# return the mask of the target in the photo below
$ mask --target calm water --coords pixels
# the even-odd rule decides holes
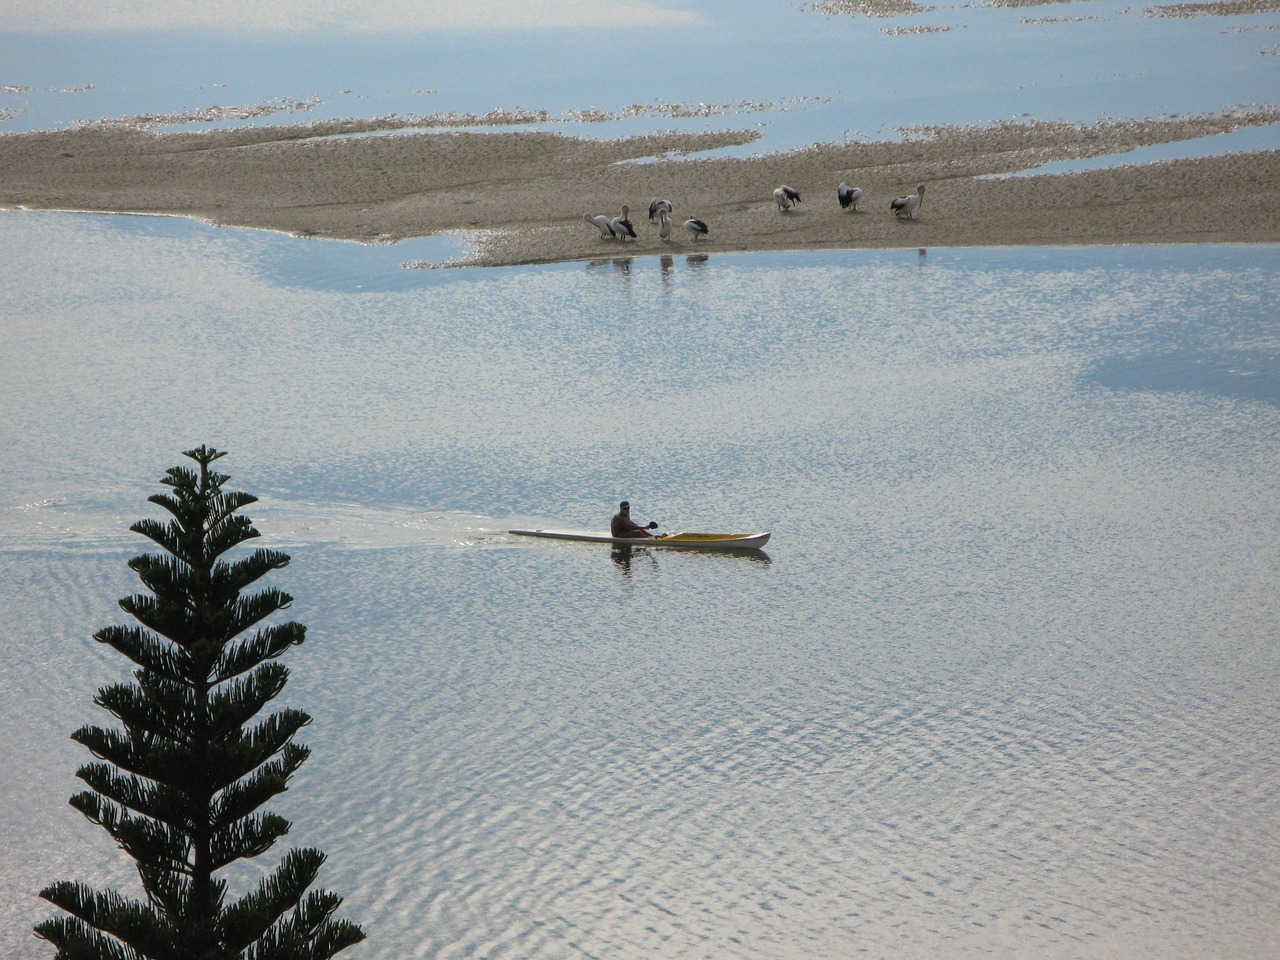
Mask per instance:
[[[1219,112],[1243,105],[1275,104],[1280,82],[1280,14],[1179,18],[1150,15],[1162,3],[1106,0],[1002,8],[966,0],[944,0],[906,17],[828,16],[803,3],[750,0],[660,0],[651,3],[497,0],[476,4],[367,0],[357,5],[318,5],[269,0],[237,5],[136,0],[107,8],[50,2],[15,10],[0,35],[0,132],[50,128],[86,119],[207,113],[195,127],[389,115],[484,114],[494,110],[545,110],[550,119],[540,127],[588,137],[615,137],[668,129],[757,129],[763,138],[738,153],[792,149],[816,142],[896,138],[903,127],[1035,119],[1079,122]],[[1223,151],[1280,148],[1280,128],[1272,126],[1247,144],[1223,145]],[[604,123],[572,122],[585,110],[619,117]],[[665,106],[681,104],[694,115],[672,118]]]
[[[1280,744],[1276,510],[1280,462],[1280,247],[1208,247],[949,251],[647,258],[511,270],[403,270],[400,263],[448,259],[450,237],[371,248],[212,228],[178,220],[0,213],[0,806],[0,956],[48,957],[29,928],[51,913],[34,893],[62,877],[133,891],[130,862],[66,804],[86,755],[67,738],[81,722],[107,723],[92,692],[127,673],[89,638],[137,587],[124,563],[146,545],[127,531],[182,450],[206,442],[226,449],[234,486],[262,497],[248,514],[295,562],[275,578],[310,631],[281,702],[310,710],[312,757],[276,809],[296,820],[292,839],[330,854],[322,879],[371,935],[351,960],[434,958],[1232,957],[1280,956]],[[274,0],[230,7],[145,1],[99,9],[50,2],[13,9],[0,36],[0,134],[85,120],[225,108],[213,125],[391,114],[548,110],[546,128],[603,138],[660,129],[759,128],[750,152],[896,134],[904,125],[1185,115],[1273,101],[1280,77],[1275,14],[1177,20],[1116,0],[1005,9],[955,1],[907,18],[824,17],[801,5],[713,2],[483,4],[415,4],[370,0],[346,11]],[[617,554],[590,546],[516,541],[509,527],[602,525],[622,497],[669,529],[771,529],[763,555]],[[1276,127],[1121,157],[1125,162],[1277,146]],[[593,125],[571,122],[576,110],[629,111],[640,115]],[[717,105],[708,116],[666,117],[668,103]],[[281,109],[239,120],[236,107]]]
[[[426,246],[359,248],[154,219],[11,213],[0,217],[0,381],[0,837],[0,955],[47,957],[29,926],[51,913],[33,893],[64,876],[131,889],[130,862],[65,803],[85,754],[67,739],[77,724],[110,719],[90,703],[94,688],[124,676],[123,664],[88,639],[136,586],[124,564],[146,544],[126,531],[181,450],[205,441],[226,449],[233,485],[263,498],[248,514],[295,562],[275,577],[310,630],[282,701],[311,711],[313,756],[276,809],[296,819],[292,843],[315,843],[331,856],[321,879],[371,935],[354,957],[1274,957],[1280,950],[1280,721],[1275,710],[1280,459],[1280,248],[1228,247],[911,251],[654,259],[487,271],[403,270]],[[623,496],[668,528],[770,528],[775,538],[761,556],[614,554],[594,546],[516,541],[509,527],[602,524]]]

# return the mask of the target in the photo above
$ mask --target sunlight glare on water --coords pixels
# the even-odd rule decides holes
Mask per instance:
[[[510,270],[402,270],[395,246],[344,262],[320,242],[134,218],[14,213],[0,219],[9,316],[0,332],[0,627],[0,715],[8,776],[0,798],[4,889],[0,952],[23,960],[45,955],[28,930],[49,912],[33,893],[63,876],[129,888],[125,859],[65,804],[84,756],[66,737],[95,714],[91,691],[126,671],[88,637],[121,616],[114,601],[137,588],[124,563],[146,544],[126,529],[182,450],[206,441],[226,450],[232,486],[262,497],[247,513],[294,562],[274,577],[309,630],[283,699],[315,715],[303,739],[315,752],[277,808],[296,821],[290,840],[330,855],[321,880],[371,935],[350,957],[769,956],[1270,956],[1277,942],[1276,561],[1280,409],[1275,247],[905,251],[646,258]],[[683,554],[518,540],[509,527],[601,527],[622,497],[669,529],[769,529],[775,536],[762,554]]]
[[[1280,251],[1275,246],[992,249],[641,257],[504,270],[404,269],[455,257],[466,237],[348,245],[166,219],[0,212],[0,767],[0,956],[22,960],[49,956],[30,928],[53,911],[36,893],[59,878],[137,893],[132,863],[67,804],[87,755],[68,738],[81,723],[109,723],[92,692],[129,675],[125,662],[90,639],[138,586],[125,563],[148,545],[128,530],[182,451],[205,442],[226,450],[231,485],[261,498],[246,512],[293,563],[270,578],[309,630],[280,703],[315,716],[302,738],[315,752],[274,809],[295,821],[289,841],[329,854],[320,882],[370,934],[350,960],[421,958],[1219,958],[1271,960],[1280,954],[1276,555],[1280,466]],[[316,120],[546,111],[534,128],[603,139],[673,129],[759,131],[743,154],[897,136],[924,125],[1187,116],[1268,105],[1280,88],[1273,13],[1177,17],[1125,0],[1010,6],[955,1],[890,17],[824,15],[816,5],[712,2],[559,3],[157,4],[26,4],[0,31],[0,135],[128,116],[178,130]],[[512,527],[602,528],[623,497],[667,530],[772,530],[766,551],[721,555],[521,540]],[[1275,147],[1276,125],[1070,167]],[[243,889],[282,849],[232,876]]]

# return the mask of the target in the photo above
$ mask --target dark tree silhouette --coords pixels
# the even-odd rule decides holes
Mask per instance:
[[[258,809],[283,791],[310,751],[292,739],[312,718],[291,708],[254,720],[285,685],[289,670],[277,659],[304,639],[305,627],[293,621],[268,626],[264,620],[291,604],[292,597],[273,588],[246,595],[244,589],[290,561],[284,553],[262,549],[228,562],[223,554],[260,534],[238,511],[258,498],[222,489],[228,477],[209,469],[225,453],[204,446],[184,453],[200,467],[171,467],[161,481],[173,491],[148,498],[172,515],[169,521],[141,520],[130,528],[155,542],[165,553],[139,556],[128,563],[150,593],[130,596],[119,603],[141,626],[109,626],[94,636],[136,663],[135,681],[101,688],[94,700],[122,723],[122,730],[85,726],[71,736],[98,758],[77,771],[89,788],[71,797],[71,804],[106,830],[137,865],[146,901],[68,881],[51,884],[40,895],[67,913],[37,925],[35,935],[53,943],[65,960],[324,960],[365,938],[358,925],[333,917],[342,899],[326,891],[308,891],[326,857],[316,849],[294,849],[252,890],[232,903],[219,872],[235,861],[261,856],[291,828],[286,819]]]

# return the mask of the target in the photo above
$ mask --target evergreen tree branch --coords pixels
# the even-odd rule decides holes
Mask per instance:
[[[95,930],[83,921],[70,917],[58,917],[43,922],[34,928],[35,936],[48,941],[58,948],[57,960],[148,960],[140,954],[117,941]]]
[[[246,952],[246,960],[327,960],[338,952],[365,939],[363,931],[358,927],[345,921],[330,919],[342,900],[327,891],[317,891],[308,895],[289,917],[267,932],[251,950]]]
[[[95,793],[130,811],[159,822],[174,830],[189,832],[197,817],[206,811],[193,803],[189,794],[166,785],[158,785],[146,779],[135,776],[121,776],[112,765],[104,763],[84,765],[76,774]]]
[[[49,934],[71,934],[71,939],[80,940],[77,949],[89,951],[82,955],[97,958],[107,956],[124,958],[176,958],[181,955],[174,941],[172,929],[166,924],[157,924],[147,905],[124,897],[112,891],[98,892],[81,883],[64,881],[48,886],[39,895],[73,916],[82,926],[59,930],[37,928],[37,935],[56,943]],[[106,937],[115,938],[115,945]]]
[[[267,627],[256,632],[252,638],[227,645],[223,650],[218,663],[214,665],[213,682],[221,683],[245,672],[265,660],[273,660],[281,656],[290,646],[304,643],[306,628],[301,624],[291,621],[286,623]]]
[[[259,547],[249,555],[231,563],[219,562],[213,569],[213,579],[220,589],[227,590],[233,595],[246,589],[267,574],[287,567],[291,558],[283,552]]]
[[[188,858],[190,846],[188,836],[181,831],[146,818],[133,816],[117,805],[90,791],[83,791],[72,796],[69,802],[89,820],[102,826],[125,852],[138,862],[154,864],[168,871],[189,874],[193,868]]]
[[[261,938],[272,925],[289,910],[296,907],[307,889],[315,880],[326,858],[321,851],[311,848],[289,850],[274,872],[261,880],[254,891],[228,906],[223,917],[223,930],[228,946],[235,950],[243,951]]]
[[[150,539],[178,561],[194,566],[189,551],[190,534],[177,519],[168,523],[147,518],[138,521],[130,526],[130,530]],[[177,515],[182,508],[170,498],[158,495],[149,498],[150,501],[172,510]]]
[[[270,849],[276,841],[287,834],[292,826],[291,822],[276,814],[266,813],[244,817],[214,834],[210,841],[209,860],[213,870],[218,870],[238,860],[256,857]]]
[[[283,690],[289,675],[288,668],[279,662],[272,661],[260,664],[248,672],[219,685],[208,700],[209,734],[215,740],[223,738],[232,728],[238,728],[257,714]]]
[[[229,496],[216,498],[207,531],[206,542],[210,556],[220,556],[241,543],[260,537],[260,533],[247,518],[230,512],[230,511],[258,500],[245,494],[238,506],[234,504]]]
[[[254,772],[253,776],[236,782],[220,793],[211,808],[209,818],[215,830],[223,829],[257,809],[273,797],[287,790],[288,781],[309,755],[309,750],[297,744],[288,744],[280,758],[263,765]]]
[[[142,668],[176,680],[181,678],[177,656],[173,647],[154,635],[136,627],[113,626],[99,630],[92,638],[113,648]]]
[[[267,589],[255,594],[239,597],[228,605],[228,619],[225,627],[227,639],[240,635],[276,612],[286,609],[292,602],[292,596],[276,589]]]
[[[182,762],[181,748],[184,744],[172,741],[165,742],[154,736],[132,736],[120,732],[94,727],[83,727],[73,733],[71,739],[87,747],[94,756],[111,763],[131,773],[159,782],[169,781]]]
[[[138,684],[116,684],[101,688],[94,699],[95,703],[123,722],[131,736],[143,733],[176,743],[188,742],[192,734],[191,722],[197,712],[197,702],[189,684],[174,681],[155,672],[141,671]]]

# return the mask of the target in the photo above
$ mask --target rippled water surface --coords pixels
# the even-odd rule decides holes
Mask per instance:
[[[205,442],[227,449],[232,485],[262,497],[248,512],[294,563],[274,577],[310,630],[281,701],[310,711],[312,756],[277,809],[296,820],[291,840],[329,853],[322,879],[371,937],[348,957],[1272,957],[1280,953],[1280,775],[1276,582],[1280,461],[1280,254],[1275,247],[908,251],[652,258],[508,270],[402,270],[425,253],[403,247],[357,248],[152,219],[11,213],[0,218],[5,313],[0,332],[0,736],[0,955],[47,957],[29,927],[52,912],[34,894],[50,880],[75,877],[131,890],[130,862],[66,804],[85,754],[67,738],[79,723],[109,721],[90,698],[125,667],[88,637],[121,617],[114,601],[137,588],[124,564],[146,544],[127,530],[182,449]],[[601,526],[622,497],[669,529],[771,529],[767,552],[742,556],[632,551],[512,538],[511,526]]]
[[[925,4],[780,3],[769,0],[659,0],[645,3],[495,0],[475,4],[373,0],[344,5],[265,0],[247,4],[190,4],[143,0],[95,8],[51,0],[14,9],[0,35],[0,133],[59,127],[87,120],[133,117],[194,129],[250,123],[276,124],[351,117],[492,116],[493,111],[545,117],[517,128],[551,130],[582,137],[611,138],[667,130],[753,129],[762,139],[730,153],[776,152],[825,141],[895,139],[908,127],[1038,120],[1081,122],[1214,113],[1275,103],[1280,76],[1277,12],[1260,3],[1244,16],[1241,4],[1175,4],[1171,0],[1016,3],[946,0]],[[1214,150],[1260,150],[1280,147],[1280,126],[1271,125]],[[1200,145],[1163,146],[1162,156],[1201,156]]]

